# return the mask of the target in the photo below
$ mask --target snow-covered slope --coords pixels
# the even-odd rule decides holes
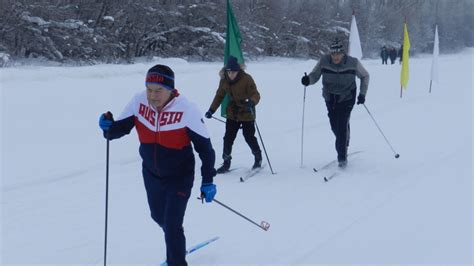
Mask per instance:
[[[400,65],[381,65],[378,59],[362,61],[371,75],[366,105],[401,158],[396,158],[363,106],[355,106],[351,121],[351,151],[363,151],[350,159],[348,168],[328,183],[323,182],[321,175],[311,170],[336,158],[334,143],[321,93],[321,82],[307,88],[304,136],[304,168],[300,167],[303,88],[299,81],[302,74],[311,70],[316,61],[271,58],[248,63],[247,71],[252,74],[263,97],[257,108],[257,122],[275,174],[271,175],[268,163],[262,173],[242,184],[238,180],[254,160],[240,132],[234,146],[233,172],[215,177],[218,188],[217,199],[259,222],[264,219],[272,225],[267,233],[216,204],[204,204],[191,197],[185,219],[185,230],[188,246],[216,236],[221,239],[188,257],[189,265],[416,264],[472,265],[472,228],[472,125],[473,49],[461,54],[440,56],[439,84],[434,83],[432,93],[428,94],[431,56],[412,58],[410,62],[410,81],[403,98],[399,97]],[[103,259],[105,184],[105,142],[98,127],[98,114],[109,110],[118,115],[135,92],[144,89],[144,74],[153,63],[121,66],[107,65],[84,67],[29,67],[1,69],[2,196],[1,265],[67,265],[100,265]],[[164,260],[165,250],[162,231],[150,218],[142,180],[137,136],[133,134],[111,143],[108,248],[108,264],[156,265]],[[188,63],[177,58],[156,61],[175,69],[177,86],[184,95],[196,102],[204,114],[212,100],[218,83],[219,63]],[[214,120],[206,120],[220,165],[224,124]],[[192,192],[197,196],[200,182],[198,175]]]

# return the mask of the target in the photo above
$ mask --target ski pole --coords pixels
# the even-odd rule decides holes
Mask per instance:
[[[263,140],[257,123],[255,119],[255,123],[258,134],[261,142],[262,142],[262,146],[264,150],[267,160],[269,164],[270,169],[272,174],[275,174],[272,168],[271,163],[268,156],[265,146],[263,142]]]
[[[106,266],[107,252],[107,242],[108,222],[108,206],[109,176],[109,152],[110,142],[109,131],[107,131],[106,134],[106,140],[107,138],[106,147],[106,180],[105,211],[105,223],[104,250],[104,266]],[[113,122],[113,116],[112,114],[109,110],[105,115],[106,118],[112,120]]]
[[[107,250],[107,234],[108,214],[108,197],[109,177],[109,142],[110,144],[109,135],[107,131],[106,155],[106,185],[105,212],[105,229],[104,248],[104,266],[106,266]]]
[[[216,120],[225,124],[226,124],[226,121],[223,120],[215,117],[216,116],[212,116],[212,118]],[[240,124],[239,129],[242,128],[242,124],[241,126]]]
[[[303,106],[302,118],[302,122],[301,139],[301,161],[300,166],[302,169],[303,165],[303,156],[304,138],[304,124],[305,108],[306,90],[307,86],[304,86]],[[307,76],[307,74],[305,71],[305,76]]]
[[[270,169],[272,174],[276,174],[273,171],[268,155],[262,138],[259,128],[257,123],[255,114],[252,107],[249,107],[250,110],[254,118],[255,125],[263,148],[268,162],[269,164]]]
[[[213,201],[214,202],[220,205],[236,214],[241,217],[265,231],[268,231],[270,227],[270,225],[269,223],[265,221],[261,221],[260,225],[242,214],[233,209],[221,202],[214,198]],[[203,198],[198,197],[199,200],[203,200]]]
[[[369,115],[372,119],[380,132],[391,149],[394,154],[395,159],[396,158],[399,158],[400,156],[394,149],[386,137],[376,121],[369,110],[368,109],[364,103],[363,105],[367,111]]]
[[[226,122],[224,120],[217,118],[214,116],[212,116],[212,118],[225,124]]]

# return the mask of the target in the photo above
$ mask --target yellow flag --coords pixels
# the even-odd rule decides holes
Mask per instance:
[[[404,34],[403,43],[402,60],[401,79],[400,78],[401,86],[402,88],[406,89],[409,78],[409,57],[410,43],[408,34],[407,25],[408,24],[404,23]]]

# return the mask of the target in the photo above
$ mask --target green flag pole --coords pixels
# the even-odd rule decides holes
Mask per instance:
[[[224,56],[224,65],[226,65],[229,57],[231,55],[237,58],[239,64],[244,65],[243,53],[242,55],[241,44],[242,40],[238,24],[233,13],[232,6],[230,0],[227,0],[227,26],[225,47]],[[221,116],[225,118],[227,117],[226,111],[229,100],[230,102],[230,97],[227,93],[221,104]]]

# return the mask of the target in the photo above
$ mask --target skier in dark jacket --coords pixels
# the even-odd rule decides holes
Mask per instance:
[[[142,159],[142,171],[147,197],[152,219],[163,229],[165,237],[167,260],[168,265],[187,265],[185,258],[186,253],[183,223],[187,203],[190,196],[194,180],[195,160],[192,143],[202,162],[201,171],[202,178],[201,195],[208,202],[212,201],[216,193],[216,187],[213,181],[216,171],[214,167],[215,161],[215,153],[212,147],[208,132],[203,122],[201,113],[196,106],[179,93],[174,87],[174,73],[169,67],[162,65],[156,65],[149,70],[146,77],[146,91],[138,92],[127,105],[118,120],[114,121],[112,114],[108,112],[100,116],[99,124],[106,138],[113,140],[129,134],[135,126],[140,143],[139,153]]]
[[[253,78],[242,69],[239,64],[236,57],[230,56],[224,69],[220,71],[220,82],[213,101],[209,109],[205,114],[206,118],[211,118],[213,113],[215,112],[223,100],[226,94],[229,95],[230,99],[226,111],[227,115],[226,124],[226,129],[224,137],[223,158],[224,161],[221,167],[217,169],[217,173],[224,173],[228,172],[231,164],[231,159],[232,147],[238,131],[241,125],[243,131],[243,135],[245,140],[249,146],[254,157],[253,169],[261,167],[262,161],[261,149],[255,136],[255,117],[256,111],[255,106],[260,102],[260,96]]]
[[[325,100],[331,128],[336,138],[335,145],[338,156],[337,159],[340,167],[345,167],[347,164],[347,149],[349,145],[350,133],[350,127],[349,125],[350,115],[356,100],[357,89],[355,77],[361,78],[361,83],[357,100],[357,104],[364,104],[369,82],[369,74],[362,65],[358,59],[347,55],[344,51],[342,42],[337,39],[330,45],[330,55],[326,55],[321,58],[309,75],[303,76],[301,81],[304,86],[308,86],[317,82],[323,76],[323,84],[322,95]]]
[[[394,64],[396,60],[397,56],[397,52],[395,48],[394,47],[390,47],[389,50],[389,55],[391,62],[391,64]]]

